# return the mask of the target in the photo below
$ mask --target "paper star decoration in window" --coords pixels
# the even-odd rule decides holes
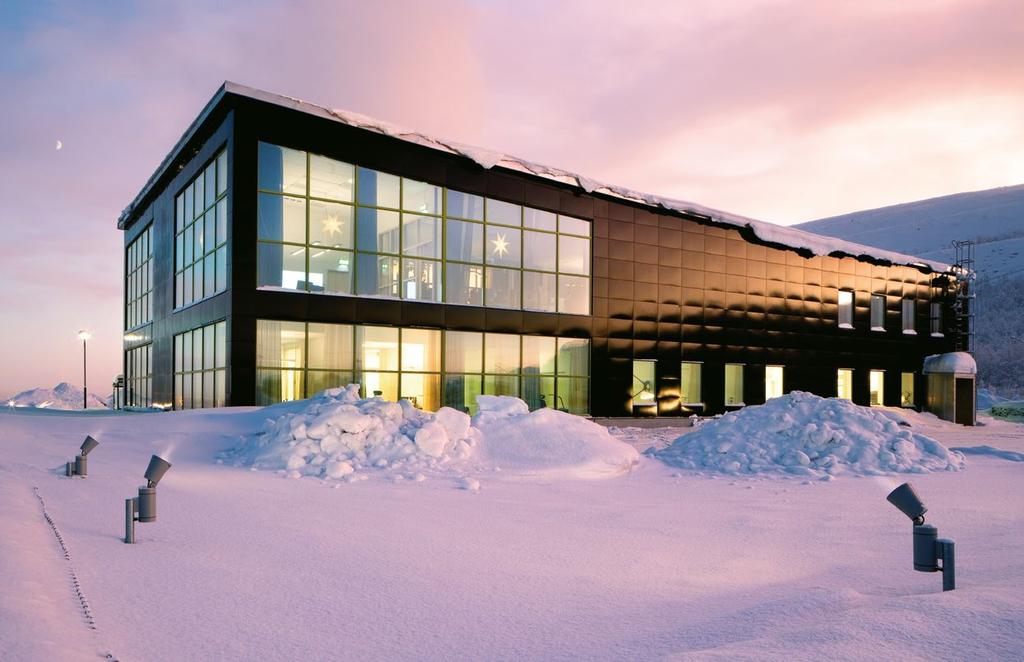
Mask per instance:
[[[338,217],[334,215],[330,215],[322,220],[323,231],[328,235],[333,236],[340,233],[341,223]]]
[[[498,256],[503,256],[507,254],[509,245],[503,234],[497,234],[496,238],[490,242],[494,245],[494,254]]]

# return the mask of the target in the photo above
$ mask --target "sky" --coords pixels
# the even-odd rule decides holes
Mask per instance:
[[[936,0],[803,2],[796,0],[622,2],[609,0],[373,2],[339,0],[176,2],[0,2],[0,200],[0,277],[0,395],[60,381],[82,383],[80,328],[89,329],[89,382],[103,396],[121,367],[123,242],[115,220],[224,79],[362,113],[442,137],[484,146],[605,181],[786,225],[837,214],[957,192],[1024,183],[1024,4],[1018,0]]]

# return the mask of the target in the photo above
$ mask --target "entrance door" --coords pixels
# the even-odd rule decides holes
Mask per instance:
[[[975,399],[974,380],[965,378],[955,378],[955,407],[954,418],[956,423],[972,427],[975,423]]]

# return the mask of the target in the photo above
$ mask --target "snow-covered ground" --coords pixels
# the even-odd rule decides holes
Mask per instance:
[[[529,434],[502,433],[540,454],[521,466],[485,455],[473,465],[424,473],[425,480],[367,480],[350,483],[314,475],[291,481],[274,470],[233,465],[231,451],[251,445],[268,417],[303,411],[295,404],[266,410],[238,409],[147,414],[6,410],[0,414],[0,659],[283,659],[1014,659],[1024,652],[1024,571],[1018,559],[1024,536],[1024,461],[1024,425],[985,418],[983,428],[962,428],[923,414],[900,412],[915,432],[965,452],[966,468],[911,476],[941,534],[958,543],[958,590],[942,594],[940,578],[911,570],[911,524],[884,496],[907,477],[844,474],[827,483],[771,474],[735,476],[672,467],[649,455],[638,456],[632,469],[597,481],[572,471],[539,472],[544,463],[583,464],[595,455],[544,452],[545,425],[570,429],[566,421],[539,421]],[[158,522],[137,525],[138,545],[122,543],[124,499],[134,494],[152,452],[174,464],[159,486]],[[99,439],[86,479],[66,479],[57,472],[88,433]],[[689,429],[611,431],[639,448],[664,447]],[[623,452],[610,438],[594,436],[598,456]]]
[[[52,388],[39,387],[22,391],[1,401],[9,407],[24,407],[45,408],[61,410],[83,409],[85,398],[82,388],[65,382],[61,382]],[[109,406],[107,400],[92,393],[88,393],[88,408],[105,408]]]

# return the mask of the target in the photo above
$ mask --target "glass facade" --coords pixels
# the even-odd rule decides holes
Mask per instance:
[[[228,177],[226,151],[222,151],[175,198],[175,308],[181,308],[226,290],[227,285],[227,187]]]
[[[153,270],[152,223],[126,247],[125,278],[125,329],[132,329],[152,321],[153,307]]]
[[[258,214],[258,286],[317,293],[340,294],[577,314],[590,314],[591,225],[586,221],[449,189],[270,144],[259,143]]]
[[[588,413],[590,340],[584,339],[375,326],[257,320],[257,405],[313,396],[322,389],[360,383],[363,397],[380,396],[388,400],[407,399],[419,408],[433,410],[446,406],[475,413],[477,394],[511,395],[523,398],[531,408],[554,407],[576,413]]]
[[[125,391],[124,402],[125,406],[144,407],[152,406],[152,343],[130,349],[125,351]]]
[[[174,409],[186,409],[222,406],[226,405],[227,348],[226,321],[221,321],[185,332],[174,336]]]

